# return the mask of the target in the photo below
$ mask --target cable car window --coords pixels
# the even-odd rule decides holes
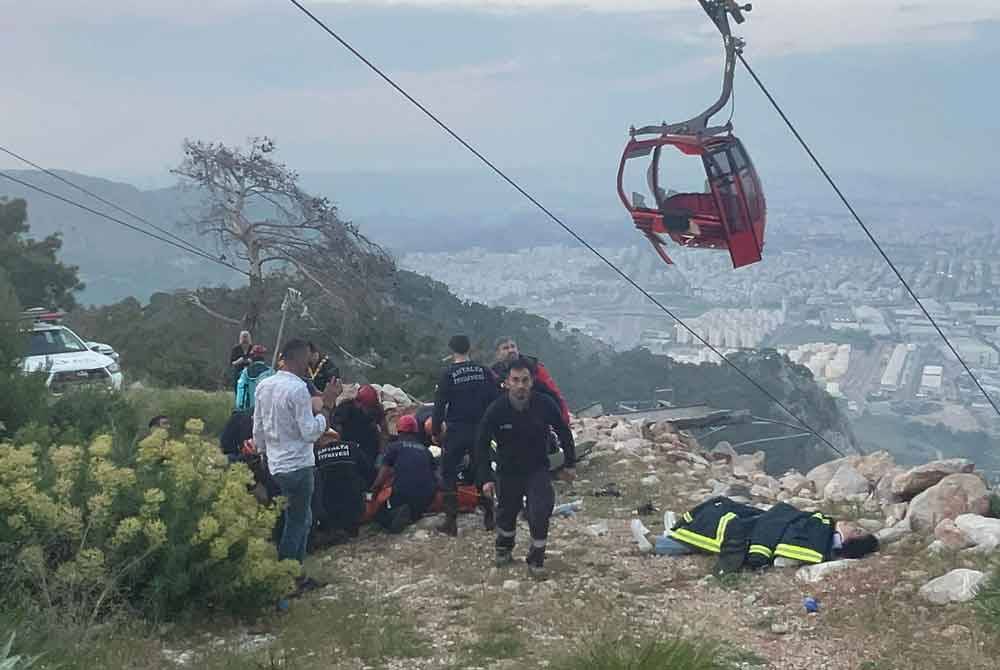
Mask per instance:
[[[760,200],[755,178],[751,170],[745,169],[740,172],[740,181],[746,200],[751,221],[756,221],[760,215]]]
[[[729,231],[734,233],[745,232],[748,228],[743,209],[740,202],[740,198],[734,177],[728,176],[716,179],[714,183],[724,216],[724,220]]]

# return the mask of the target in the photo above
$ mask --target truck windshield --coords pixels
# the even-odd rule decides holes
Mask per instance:
[[[68,330],[60,328],[48,330],[33,331],[30,338],[29,349],[29,356],[43,356],[86,351],[87,347],[78,337]]]

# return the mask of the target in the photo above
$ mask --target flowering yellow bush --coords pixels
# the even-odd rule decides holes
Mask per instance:
[[[14,566],[14,587],[4,598],[17,594],[93,622],[114,602],[125,602],[151,616],[169,617],[196,605],[213,606],[236,612],[267,606],[292,588],[298,565],[291,561],[279,562],[269,538],[280,510],[261,507],[247,489],[253,478],[244,465],[229,466],[216,445],[202,437],[203,422],[189,419],[184,437],[172,440],[160,429],[141,441],[126,462],[115,462],[110,438],[102,436],[85,445],[40,446],[0,444],[0,559]]]

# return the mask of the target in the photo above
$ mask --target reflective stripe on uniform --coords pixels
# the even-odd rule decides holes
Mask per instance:
[[[516,536],[516,531],[507,531],[498,527],[497,530],[497,535],[501,537],[512,538]]]
[[[670,537],[677,540],[712,553],[720,553],[722,544],[728,524],[732,519],[737,518],[737,513],[730,512],[726,514],[720,519],[715,538],[706,537],[685,529],[679,529],[671,531]]]
[[[810,563],[822,563],[824,559],[823,555],[816,551],[805,547],[787,544],[778,544],[775,550],[774,555]]]
[[[768,547],[763,545],[754,544],[749,547],[749,553],[754,554],[758,554],[763,556],[769,559],[772,557],[772,551]]]

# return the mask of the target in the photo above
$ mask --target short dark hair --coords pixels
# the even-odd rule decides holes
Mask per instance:
[[[309,352],[309,344],[304,340],[296,338],[288,341],[282,348],[282,357],[287,360],[291,358],[295,358],[304,353]]]
[[[494,350],[499,349],[500,346],[508,342],[512,342],[516,344],[515,338],[511,336],[501,336],[495,340],[494,345]]]
[[[148,423],[148,428],[154,428],[162,420],[169,420],[169,417],[163,414],[154,416]]]
[[[465,335],[456,335],[451,337],[448,344],[450,350],[456,354],[465,355],[470,351],[471,345],[469,338]]]
[[[527,370],[529,374],[534,375],[533,367],[530,362],[524,357],[519,357],[511,362],[507,368],[506,373],[508,377],[511,371],[518,370]]]
[[[315,353],[320,351],[318,347],[311,341],[308,341],[307,344],[310,351],[310,352]]]
[[[879,541],[873,534],[867,534],[850,539],[844,542],[840,550],[840,554],[843,558],[852,559],[857,559],[862,558],[879,550]]]

